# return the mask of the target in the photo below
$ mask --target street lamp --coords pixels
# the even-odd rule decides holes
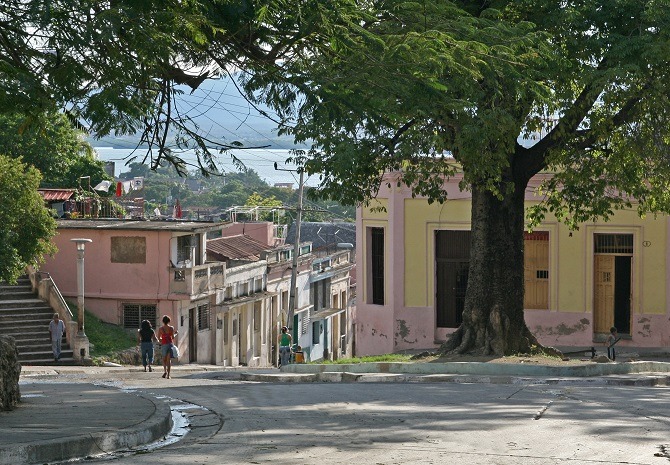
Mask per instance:
[[[85,244],[93,241],[91,239],[83,238],[75,238],[70,241],[75,242],[78,254],[77,261],[77,297],[78,319],[78,332],[77,337],[86,337],[84,329],[84,260]]]

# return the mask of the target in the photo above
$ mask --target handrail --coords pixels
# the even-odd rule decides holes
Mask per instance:
[[[56,299],[63,308],[68,310],[69,318],[70,321],[74,320],[74,315],[71,310],[69,306],[62,295],[59,289],[48,272],[44,271],[34,271],[34,275],[46,275],[46,278],[39,280],[38,284],[44,281],[50,281],[51,285],[50,292],[55,293]]]

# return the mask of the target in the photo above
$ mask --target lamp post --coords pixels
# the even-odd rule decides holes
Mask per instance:
[[[70,241],[75,242],[78,254],[77,261],[77,297],[78,319],[78,332],[77,337],[86,337],[84,329],[84,262],[85,244],[93,241],[91,239],[83,238],[75,238]]]

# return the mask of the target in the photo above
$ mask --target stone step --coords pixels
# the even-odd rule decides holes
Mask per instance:
[[[40,307],[49,306],[46,302],[40,299],[34,298],[27,298],[25,299],[14,299],[0,300],[0,312],[3,309],[21,308]]]
[[[15,344],[16,346],[24,349],[32,347],[41,348],[51,347],[51,342],[48,336],[47,337],[28,339],[15,339]],[[64,338],[63,345],[67,343]]]
[[[18,332],[1,332],[5,335],[13,337],[17,343],[22,340],[28,340],[32,339],[45,338],[49,339],[49,334],[48,329],[42,328],[27,328],[26,330]]]
[[[53,316],[53,311],[50,307],[46,306],[44,307],[35,307],[7,309],[0,310],[0,319],[22,318],[27,316],[44,315],[49,316],[51,319]]]
[[[0,292],[0,302],[7,300],[19,300],[36,299],[38,295],[31,291],[23,291],[14,290],[8,291]]]
[[[19,293],[23,294],[24,293],[28,293],[34,296],[36,293],[32,289],[32,285],[16,285],[18,286],[2,285],[0,283],[0,298],[5,298],[7,294]]]
[[[53,354],[49,346],[48,350],[28,351],[23,351],[19,350],[19,361],[22,363],[26,362],[27,363],[29,362],[34,364],[37,361],[53,361]],[[62,347],[61,357],[73,359],[73,351],[68,348]]]
[[[48,327],[51,320],[47,318],[48,319],[30,319],[18,321],[14,321],[0,322],[0,333],[9,335],[23,333],[24,331],[33,333],[37,330],[45,331],[48,332]]]
[[[67,366],[78,365],[72,357],[66,357],[63,353],[61,358],[58,362],[54,361],[53,356],[47,359],[40,359],[20,362],[22,366]]]

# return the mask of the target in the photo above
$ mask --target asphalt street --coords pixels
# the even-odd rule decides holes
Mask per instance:
[[[156,379],[155,374],[135,373],[104,375],[73,374],[60,376],[59,380],[71,383],[95,383],[133,391],[144,396],[168,397],[203,407],[201,413],[195,410],[190,414],[191,432],[173,444],[136,454],[126,454],[114,459],[117,464],[263,464],[495,464],[668,464],[670,459],[670,389],[665,387],[590,385],[557,386],[532,384],[442,383],[257,383],[234,380],[226,373],[180,373],[167,383]],[[30,383],[52,382],[49,377],[34,377]],[[103,461],[94,459],[85,462],[95,463]]]

